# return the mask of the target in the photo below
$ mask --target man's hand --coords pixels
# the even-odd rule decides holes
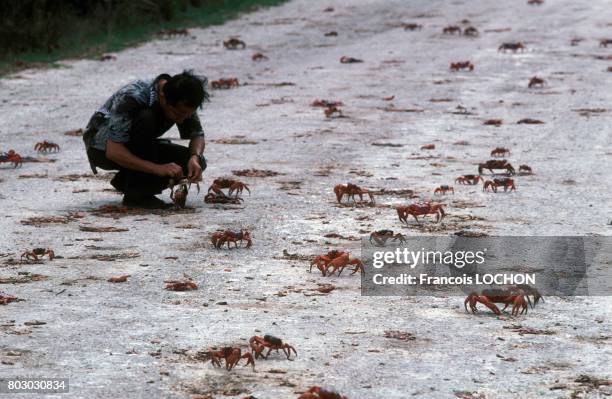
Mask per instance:
[[[156,175],[163,177],[169,177],[178,179],[183,176],[183,171],[181,167],[175,163],[169,163],[158,165],[158,166]]]
[[[198,182],[202,180],[202,169],[200,165],[199,158],[195,156],[192,156],[189,161],[188,164],[188,178],[190,182]]]

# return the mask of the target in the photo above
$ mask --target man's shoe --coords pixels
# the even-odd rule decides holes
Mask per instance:
[[[124,180],[124,175],[125,174],[120,171],[115,174],[115,175],[110,182],[111,185],[118,191],[122,192],[124,189],[125,184]]]
[[[150,209],[167,209],[173,206],[169,204],[158,198],[154,196],[138,197],[134,196],[124,195],[123,201],[123,205],[131,207]]]

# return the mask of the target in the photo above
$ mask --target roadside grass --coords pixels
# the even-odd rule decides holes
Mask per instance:
[[[58,61],[68,59],[98,58],[106,53],[119,51],[153,39],[160,30],[183,28],[198,28],[221,24],[237,17],[242,13],[255,11],[262,7],[269,7],[282,4],[289,0],[218,0],[207,2],[197,7],[190,7],[182,11],[177,11],[171,20],[160,22],[146,21],[136,24],[127,24],[115,23],[104,26],[99,22],[89,19],[80,20],[75,17],[67,17],[62,23],[70,27],[70,34],[59,38],[57,47],[51,51],[38,50],[22,52],[18,54],[8,54],[0,55],[0,78],[23,69],[49,67],[54,68],[61,67]]]

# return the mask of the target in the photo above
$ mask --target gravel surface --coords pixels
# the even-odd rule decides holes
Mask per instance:
[[[496,235],[610,235],[610,121],[612,48],[599,47],[599,40],[611,36],[612,12],[608,1],[548,0],[538,7],[525,2],[451,1],[294,1],[279,7],[257,11],[220,26],[191,30],[191,36],[158,40],[116,54],[116,61],[65,61],[58,69],[30,70],[0,80],[0,148],[48,162],[26,162],[19,170],[0,163],[1,232],[0,251],[0,291],[25,300],[0,307],[0,378],[21,376],[70,377],[70,393],[57,398],[156,397],[296,398],[312,384],[333,387],[349,398],[538,398],[595,397],[612,394],[612,388],[596,380],[612,378],[612,301],[607,297],[549,298],[525,317],[496,316],[487,311],[467,315],[460,297],[361,297],[358,276],[326,277],[308,271],[306,256],[344,248],[359,255],[359,237],[385,227],[407,235],[469,233]],[[251,168],[278,172],[269,177],[238,177],[252,189],[242,205],[212,206],[192,190],[185,210],[156,213],[105,214],[94,211],[104,205],[120,205],[121,196],[109,189],[110,174],[91,175],[80,138],[64,134],[85,125],[90,115],[115,89],[134,79],[178,72],[190,67],[212,79],[238,77],[240,87],[216,91],[201,114],[207,133],[208,168],[202,188],[206,189],[214,178]],[[401,225],[392,206],[433,198],[433,188],[474,172],[496,146],[508,147],[512,165],[529,164],[535,174],[516,177],[516,193],[483,193],[481,186],[455,186],[455,194],[443,197],[448,215],[443,222]],[[197,352],[212,346],[245,345],[251,335],[276,334],[298,350],[294,362],[279,354],[257,362],[255,371],[241,365],[229,372],[197,359]],[[349,181],[372,190],[414,190],[376,195],[376,207],[338,206],[331,187]],[[224,228],[249,228],[254,239],[251,249],[214,250],[208,235]],[[21,263],[20,253],[36,247],[53,248],[57,259]],[[314,99],[343,101],[342,117],[326,118],[322,108],[309,106]],[[190,278],[200,287],[195,291],[165,292],[163,280]],[[476,38],[441,34],[445,25],[474,26],[481,33]],[[38,156],[32,146],[45,139],[61,145],[61,152]],[[526,51],[498,53],[500,43],[522,40]],[[234,35],[245,41],[246,50],[226,50],[221,43]],[[471,60],[474,71],[450,72],[449,63]],[[404,331],[415,339],[401,340],[383,337],[386,330]],[[547,80],[543,88],[526,88],[530,78],[537,75]],[[107,278],[129,273],[128,282],[112,284]],[[341,56],[357,57],[362,63],[340,64]],[[116,232],[91,232],[91,227],[116,227]],[[422,29],[405,31],[401,23],[422,24]],[[523,118],[542,120],[544,124],[516,124]],[[503,119],[500,127],[483,125],[487,119]],[[254,52],[263,52],[269,60],[251,61]],[[316,290],[330,283],[336,288],[327,294]],[[521,334],[521,327],[535,329],[536,334]],[[175,128],[166,135],[179,141]],[[47,324],[26,325],[37,319]],[[435,143],[433,151],[420,148]]]

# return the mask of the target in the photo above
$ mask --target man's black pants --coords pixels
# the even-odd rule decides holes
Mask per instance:
[[[134,119],[130,132],[130,140],[124,144],[134,155],[142,159],[158,164],[175,163],[183,168],[183,175],[188,176],[187,165],[190,158],[190,152],[187,147],[172,143],[166,140],[151,136],[156,119],[150,110],[144,110]],[[124,168],[107,158],[104,151],[90,147],[88,152],[89,161],[95,166],[105,170],[119,170],[110,183],[117,189],[128,196],[137,197],[144,197],[159,194],[168,187],[170,178]],[[200,162],[203,171],[207,167]]]

